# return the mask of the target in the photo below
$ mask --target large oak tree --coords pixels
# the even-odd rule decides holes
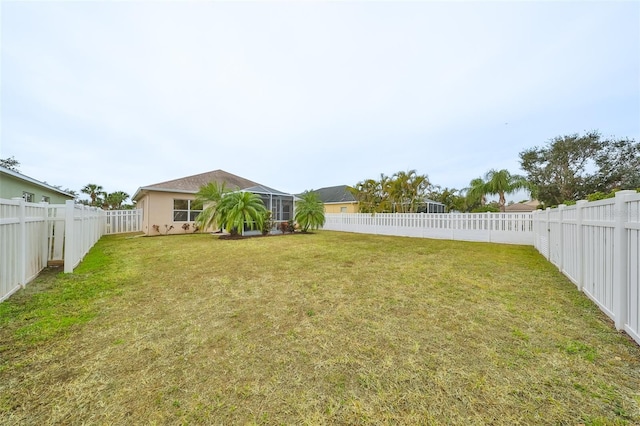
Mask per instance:
[[[594,131],[581,135],[577,134],[554,137],[545,146],[531,148],[520,153],[521,167],[527,174],[527,178],[534,186],[532,195],[548,206],[556,205],[564,202],[585,199],[587,195],[596,192],[610,192],[617,189],[636,189],[640,184],[640,145],[633,140],[625,139],[603,139],[600,133]]]

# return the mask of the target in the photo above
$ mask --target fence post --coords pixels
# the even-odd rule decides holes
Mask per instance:
[[[399,218],[397,210],[395,213],[394,211],[394,219],[395,231],[395,235],[398,235],[399,231]]]
[[[75,210],[74,200],[67,200],[65,203],[65,224],[64,247],[64,273],[73,273],[74,253],[76,250],[74,238],[74,220]]]
[[[492,240],[492,231],[493,225],[491,216],[491,212],[486,212],[485,215],[487,216],[486,223],[487,224],[488,240],[486,241],[491,242]]]
[[[534,242],[533,243],[534,247],[541,253],[540,246],[540,216],[544,210],[540,209],[537,209],[532,212],[531,219],[531,229],[533,233]]]
[[[551,249],[552,251],[551,242],[551,234],[550,213],[551,209],[549,206],[545,211],[546,215],[545,216],[546,236],[547,250],[547,260],[551,262]]]
[[[531,214],[531,222],[530,227],[533,233],[533,245],[535,249],[539,251],[538,242],[538,235],[537,214],[537,210],[533,210]]]
[[[564,210],[566,207],[565,203],[558,206],[558,249],[559,253],[558,264],[557,266],[561,272],[563,272],[564,262],[564,229],[563,225],[564,215]]]
[[[625,226],[628,208],[626,201],[626,196],[630,194],[636,194],[633,190],[616,191],[615,198],[614,215],[615,219],[613,259],[613,292],[614,298],[613,303],[613,307],[615,318],[615,325],[618,330],[623,330],[627,319],[627,256],[627,234]]]
[[[450,239],[455,240],[456,238],[456,228],[458,224],[458,223],[456,219],[455,214],[454,214],[450,212],[447,214],[448,225],[451,231]]]
[[[41,254],[42,260],[44,265],[47,266],[48,262],[49,230],[49,217],[48,213],[49,203],[47,202],[41,202],[43,215],[44,228],[43,232],[45,236],[41,240]]]
[[[584,251],[583,232],[582,226],[583,216],[583,207],[589,202],[585,200],[578,200],[576,203],[576,233],[577,243],[576,247],[578,251],[577,256],[577,270],[578,276],[576,278],[578,282],[577,286],[580,291],[582,291],[584,284],[583,255],[585,255]]]
[[[19,279],[18,284],[24,288],[26,281],[26,211],[25,200],[21,197],[14,197],[13,200],[19,201],[18,217],[19,221],[17,255]]]

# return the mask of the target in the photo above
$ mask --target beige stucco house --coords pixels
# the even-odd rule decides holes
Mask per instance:
[[[251,192],[260,196],[268,210],[271,210],[273,221],[286,221],[293,218],[294,212],[294,196],[265,186],[245,178],[220,170],[216,170],[141,187],[137,190],[132,199],[136,202],[137,208],[143,209],[143,232],[148,235],[189,233],[194,231],[194,222],[201,210],[195,203],[196,194],[200,187],[211,182],[224,183],[227,189]]]

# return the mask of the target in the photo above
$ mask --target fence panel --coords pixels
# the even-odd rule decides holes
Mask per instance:
[[[547,225],[548,227],[548,258],[554,265],[559,266],[560,264],[560,222],[561,220],[560,211],[556,209],[549,212]]]
[[[531,245],[533,240],[533,225],[531,213],[405,213],[380,213],[374,214],[352,213],[338,213],[334,214],[326,214],[326,221],[322,229],[349,232],[442,239]]]
[[[34,278],[46,266],[47,258],[47,240],[40,237],[45,234],[47,227],[47,204],[28,203],[21,199],[7,200],[2,199],[0,205],[0,301],[4,300]]]
[[[578,234],[578,216],[579,210],[575,205],[568,207],[561,207],[562,221],[560,225],[561,234],[560,237],[562,241],[561,245],[562,271],[571,281],[576,284],[580,281],[579,269],[580,267],[577,232]]]
[[[24,206],[25,217],[24,222],[24,267],[25,269],[24,282],[29,282],[35,278],[38,274],[47,264],[47,242],[41,236],[46,234],[47,224],[47,212],[46,205],[40,204],[25,203]]]
[[[21,288],[22,278],[22,272],[19,267],[20,239],[22,226],[20,201],[12,200],[0,200],[0,248],[1,252],[0,261],[0,300],[3,300]]]
[[[48,242],[47,246],[48,260],[49,262],[60,263],[64,260],[64,242],[66,205],[50,205],[48,208],[48,229],[47,238]]]
[[[627,214],[625,218],[625,231],[627,232],[628,260],[627,293],[628,291],[627,320],[625,327],[625,331],[640,343],[640,243],[640,196],[627,202]]]
[[[67,212],[65,226],[64,272],[69,273],[76,267],[101,236],[105,234],[106,222],[106,213],[101,209],[78,204],[74,204],[73,200],[69,200],[66,204]]]
[[[142,209],[134,209],[132,210],[120,210],[106,211],[106,234],[114,234],[123,233],[140,232],[142,229]]]
[[[534,247],[547,259],[549,259],[549,248],[548,235],[550,230],[548,225],[549,223],[549,211],[547,210],[542,212],[538,211],[533,213],[533,227],[534,237],[533,239],[534,243]]]
[[[613,308],[614,297],[613,262],[614,234],[615,221],[614,219],[615,199],[608,199],[586,204],[583,208],[583,220],[582,224],[583,240],[582,254],[585,259],[584,272],[583,291],[600,306],[606,314],[615,320],[615,314]]]

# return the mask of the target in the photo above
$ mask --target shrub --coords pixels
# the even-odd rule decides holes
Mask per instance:
[[[289,227],[288,224],[288,222],[280,222],[278,226],[278,228],[283,234],[287,232]]]
[[[269,234],[272,229],[274,225],[274,221],[272,219],[272,215],[271,211],[267,210],[264,214],[263,222],[261,230],[262,234],[265,235]]]

